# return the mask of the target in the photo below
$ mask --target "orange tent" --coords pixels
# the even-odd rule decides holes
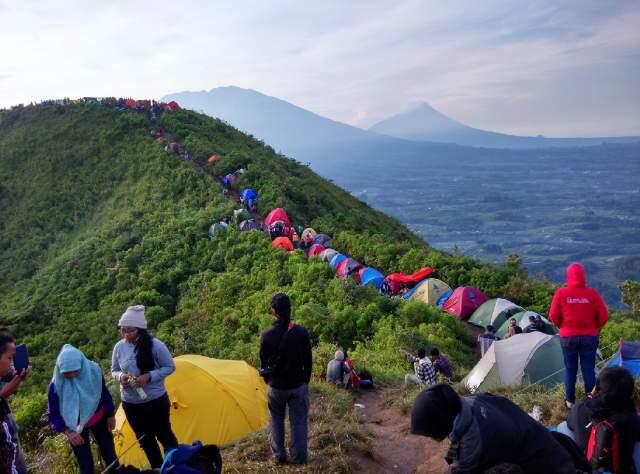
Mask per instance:
[[[221,157],[218,155],[212,154],[214,155],[209,156],[208,160],[207,160],[209,164],[213,163],[219,160]]]
[[[272,245],[274,249],[279,249],[287,251],[294,251],[294,247],[290,239],[286,237],[278,237],[272,241]]]

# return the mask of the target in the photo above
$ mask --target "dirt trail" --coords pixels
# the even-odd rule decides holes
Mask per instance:
[[[447,466],[444,457],[448,448],[448,442],[438,443],[427,438],[409,434],[409,417],[392,408],[382,407],[380,394],[377,390],[361,393],[355,403],[364,405],[364,408],[354,408],[360,412],[361,422],[374,434],[373,447],[373,458],[361,453],[354,454],[352,464],[353,473],[361,473],[442,474],[446,472]]]

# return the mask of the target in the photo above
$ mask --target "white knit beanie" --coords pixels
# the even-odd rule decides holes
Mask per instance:
[[[147,323],[144,312],[145,306],[141,305],[129,306],[126,311],[122,314],[118,324],[119,327],[133,327],[141,329],[147,329]]]

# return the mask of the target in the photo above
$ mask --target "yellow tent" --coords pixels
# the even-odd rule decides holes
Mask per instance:
[[[175,358],[176,371],[165,380],[171,406],[171,426],[180,444],[191,444],[194,440],[199,440],[206,444],[224,445],[265,427],[268,420],[266,386],[255,368],[243,361],[214,359],[196,355],[184,355]],[[116,412],[116,450],[122,463],[140,467],[148,465],[148,460],[136,442],[136,438],[126,419],[122,406]]]
[[[412,300],[417,300],[422,301],[427,304],[435,306],[440,296],[451,289],[447,284],[440,280],[435,278],[429,278],[419,284],[418,288],[413,293],[410,298]]]

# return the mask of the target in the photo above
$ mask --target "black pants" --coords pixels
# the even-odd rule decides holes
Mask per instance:
[[[178,442],[171,428],[169,416],[170,414],[170,401],[166,393],[159,398],[140,404],[135,404],[124,402],[122,403],[127,419],[133,430],[137,438],[145,435],[140,444],[146,455],[152,468],[160,468],[163,461],[163,457],[158,446],[157,441],[161,443],[165,453],[170,450],[178,447]]]
[[[113,437],[107,426],[107,417],[103,416],[99,422],[92,426],[83,430],[81,435],[84,440],[84,444],[77,446],[72,446],[73,451],[77,459],[80,473],[83,474],[94,474],[94,463],[91,450],[90,439],[90,432],[95,440],[101,456],[105,463],[105,466],[109,466],[116,460],[116,456]],[[117,466],[117,464],[108,472],[114,472]]]

